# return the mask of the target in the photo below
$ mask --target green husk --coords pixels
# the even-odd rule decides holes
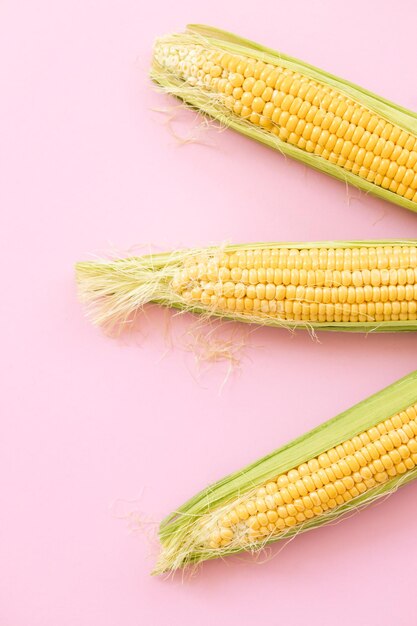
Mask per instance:
[[[378,240],[378,241],[283,243],[263,243],[234,245],[201,249],[193,249],[105,261],[94,261],[76,263],[76,275],[80,300],[87,305],[87,313],[94,324],[111,329],[128,326],[146,303],[153,303],[200,315],[204,318],[217,318],[291,329],[302,328],[314,333],[318,330],[360,332],[408,332],[417,330],[417,320],[396,321],[338,322],[311,322],[289,321],[266,315],[227,313],[210,307],[192,305],[173,290],[170,283],[175,273],[191,255],[206,253],[208,258],[221,251],[232,251],[265,247],[272,248],[312,248],[331,247],[336,248],[347,247],[356,248],[366,246],[417,246],[417,240]]]
[[[365,89],[297,59],[224,31],[204,25],[188,25],[185,33],[166,36],[158,39],[156,43],[193,43],[252,57],[270,64],[284,63],[288,68],[306,75],[315,80],[330,85],[343,92],[357,102],[367,107],[388,121],[417,136],[417,114],[383,98]],[[201,112],[245,135],[278,150],[282,153],[369,193],[413,211],[417,211],[417,203],[404,198],[393,192],[382,188],[326,160],[320,156],[308,153],[279,139],[275,135],[249,123],[233,114],[207,91],[189,85],[159,65],[154,58],[150,74],[152,79],[167,92],[174,95]]]
[[[307,433],[235,473],[228,476],[203,490],[163,520],[160,526],[160,539],[162,546],[162,551],[154,573],[158,574],[210,559],[227,556],[245,550],[240,547],[223,547],[216,549],[201,548],[196,542],[201,528],[201,520],[211,513],[236,501],[240,496],[291,469],[346,441],[417,402],[417,370]],[[378,486],[343,505],[277,535],[268,537],[265,541],[250,545],[249,550],[255,552],[270,543],[289,538],[299,533],[321,526],[393,492],[398,488],[417,477],[417,467]]]

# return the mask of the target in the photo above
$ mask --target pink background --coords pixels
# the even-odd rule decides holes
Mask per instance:
[[[221,2],[142,3],[137,0],[5,0],[0,7],[1,128],[2,344],[0,471],[0,622],[2,626],[132,626],[266,624],[408,625],[412,620],[415,591],[417,484],[410,485],[386,501],[342,523],[301,536],[261,566],[249,557],[205,564],[194,579],[163,580],[149,577],[156,551],[155,523],[199,489],[329,418],[416,367],[417,335],[365,336],[321,334],[319,344],[306,334],[264,329],[249,336],[237,330],[249,345],[241,352],[241,365],[225,382],[227,362],[197,367],[193,353],[184,349],[184,334],[193,320],[150,309],[137,336],[114,341],[87,323],[75,295],[73,263],[97,253],[143,244],[163,249],[228,241],[308,240],[417,237],[417,215],[356,192],[235,134],[210,130],[199,136],[204,144],[179,145],[159,109],[176,104],[154,90],[147,77],[153,38],[182,28],[189,21],[210,23],[270,45],[354,81],[417,111],[415,76],[417,8],[414,0],[376,1]],[[175,132],[193,133],[194,115],[180,113]]]

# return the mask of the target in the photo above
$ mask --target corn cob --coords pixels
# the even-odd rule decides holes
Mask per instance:
[[[320,330],[371,331],[417,331],[417,241],[374,241],[289,244],[254,244],[190,250],[110,261],[77,263],[77,270],[80,298],[87,303],[93,321],[99,325],[113,326],[130,320],[145,303],[153,302],[200,314],[274,326],[301,327]]]
[[[288,155],[368,192],[412,210],[417,211],[417,115],[383,99],[359,87],[297,60],[220,30],[204,26],[190,25],[185,33],[162,37],[155,44],[151,77],[167,91],[221,122]]]
[[[296,534],[322,525],[394,491],[417,476],[417,372],[414,372],[352,408],[244,469],[220,481],[201,492],[163,521],[160,528],[162,551],[155,573],[160,573],[202,561],[242,551],[256,551],[268,543],[288,538]]]

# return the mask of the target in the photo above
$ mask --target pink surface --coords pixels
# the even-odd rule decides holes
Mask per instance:
[[[0,625],[5,626],[132,626],[266,624],[410,625],[415,591],[417,484],[406,487],[392,498],[342,523],[303,535],[261,566],[249,558],[207,563],[194,579],[166,581],[149,577],[155,556],[154,523],[201,488],[329,418],[416,367],[417,335],[369,336],[322,334],[317,344],[306,334],[264,329],[251,336],[240,367],[223,385],[228,366],[220,362],[200,371],[179,340],[169,349],[163,334],[169,314],[150,311],[136,340],[111,340],[87,323],[75,296],[73,262],[113,248],[124,250],[133,244],[153,244],[163,249],[225,241],[309,240],[417,237],[417,216],[346,187],[233,133],[209,131],[201,136],[206,144],[178,145],[157,108],[171,107],[174,102],[153,90],[147,76],[153,37],[181,29],[189,21],[210,23],[265,43],[365,86],[417,111],[415,75],[417,8],[411,0],[386,3],[359,0],[283,3],[275,2],[142,3],[137,0],[47,0],[4,2],[0,8],[1,123],[2,318],[1,441]],[[137,510],[144,524],[135,534],[119,516]],[[171,320],[171,332],[181,339],[192,318]],[[192,132],[194,116],[182,113],[179,132]]]

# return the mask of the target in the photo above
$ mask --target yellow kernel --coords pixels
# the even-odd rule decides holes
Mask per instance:
[[[276,511],[272,510],[268,510],[266,514],[269,522],[272,523],[276,523],[278,519],[278,515]]]
[[[279,489],[281,489],[285,487],[289,484],[289,481],[286,475],[284,474],[280,476],[279,476],[277,480],[277,484]]]
[[[221,539],[226,540],[230,540],[233,538],[234,534],[232,530],[231,529],[222,527],[220,530],[220,535]]]
[[[252,110],[256,113],[260,113],[263,111],[265,104],[265,102],[259,97],[255,97],[252,103]]]
[[[255,97],[260,97],[265,89],[266,85],[266,83],[265,82],[261,80],[257,80],[253,85],[252,90],[252,92]]]
[[[260,525],[258,520],[256,516],[251,516],[248,520],[247,525],[253,530],[258,530],[260,529]]]
[[[257,514],[257,519],[261,527],[262,526],[267,526],[269,522],[266,514],[262,512],[261,512]]]

